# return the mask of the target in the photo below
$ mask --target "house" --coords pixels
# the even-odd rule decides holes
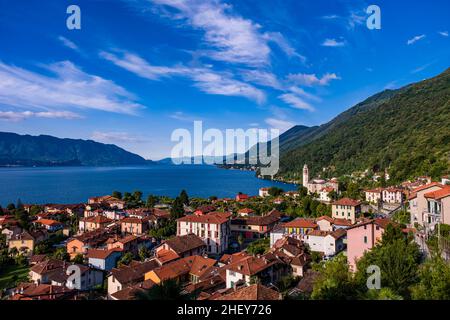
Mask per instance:
[[[290,272],[293,276],[297,276],[302,277],[307,267],[311,261],[310,254],[306,253],[306,249],[303,241],[288,236],[284,236],[284,237],[276,241],[271,248],[270,252],[275,255],[278,259],[282,260],[285,264],[290,265],[291,269]]]
[[[322,216],[318,218],[317,218],[315,222],[319,226],[319,230],[324,231],[334,231],[338,229],[345,229],[353,225],[353,224],[350,220],[338,218],[332,218],[328,216]]]
[[[115,230],[105,229],[99,229],[84,233],[83,234],[72,238],[67,240],[66,247],[67,251],[72,259],[79,254],[85,255],[87,253],[88,249],[97,248],[104,245],[109,238],[111,237]]]
[[[212,212],[205,215],[190,215],[177,219],[177,236],[183,236],[189,234],[194,234],[202,239],[206,246],[206,252],[209,254],[214,254],[218,255],[228,249],[229,238],[231,233],[230,228],[230,220],[231,214],[227,212]]]
[[[249,286],[237,289],[213,299],[214,300],[253,300],[251,301],[260,300],[264,301],[277,300],[282,300],[282,294],[274,290],[260,284],[254,284]]]
[[[313,219],[299,218],[296,219],[291,221],[284,224],[284,233],[292,237],[296,237],[296,238],[300,239],[306,234],[310,231],[318,228],[318,226]]]
[[[143,218],[127,217],[121,220],[120,219],[121,232],[124,234],[132,234],[137,236],[145,234],[149,229],[149,219],[147,218]]]
[[[103,283],[103,272],[83,265],[68,263],[64,261],[52,259],[48,259],[36,264],[30,268],[29,278],[36,284],[48,284],[60,286],[65,286],[70,289],[87,290],[94,288],[94,287]]]
[[[392,223],[387,219],[374,219],[359,223],[347,229],[347,261],[351,270],[356,272],[356,264],[359,259],[363,256],[365,252],[371,250],[381,239],[384,231],[389,223]]]
[[[226,269],[226,288],[233,288],[242,285],[248,286],[256,282],[260,283],[264,285],[275,283],[284,275],[286,274],[286,266],[282,261],[272,254],[267,254],[263,256],[250,256],[230,264],[225,267]]]
[[[365,194],[365,200],[370,203],[376,204],[380,201],[382,201],[382,196],[383,188],[376,188],[374,189],[365,190],[364,192]]]
[[[412,190],[412,192],[408,199],[409,203],[409,208],[411,216],[411,224],[413,225],[416,223],[421,226],[426,228],[432,230],[438,221],[438,217],[441,223],[449,223],[449,214],[444,214],[446,213],[445,204],[449,201],[444,198],[443,202],[439,199],[436,199],[440,201],[433,201],[431,193],[436,192],[442,190],[446,190],[447,186],[445,186],[437,182],[433,182],[419,187]],[[444,203],[444,208],[442,218],[440,214],[435,214],[431,211],[439,211],[433,209],[439,209],[437,206],[433,208],[432,203],[434,206],[436,202],[441,202],[441,209]],[[425,197],[425,194],[430,194],[430,198]],[[437,198],[440,198],[439,193]],[[440,191],[443,192],[445,195],[445,191]]]
[[[328,257],[334,256],[345,248],[344,240],[346,235],[346,230],[342,229],[338,229],[335,231],[330,231],[312,230],[308,232],[304,238],[305,243],[309,246],[310,250],[315,252],[319,252]]]
[[[443,185],[442,189],[425,193],[424,196],[427,202],[427,210],[423,212],[424,216],[424,219],[429,226],[433,228],[436,223],[450,224],[450,185]]]
[[[40,226],[44,228],[50,232],[55,232],[55,231],[63,229],[64,225],[60,222],[55,220],[49,219],[39,219],[34,222],[35,225]]]
[[[161,265],[166,263],[180,258],[184,258],[190,256],[199,255],[203,255],[206,250],[206,245],[201,238],[194,234],[189,234],[181,236],[176,236],[169,239],[160,244],[155,250],[155,258],[159,261]]]
[[[213,212],[216,210],[216,207],[212,205],[205,205],[198,207],[194,212],[195,215],[204,215],[208,213]]]
[[[264,187],[265,188],[260,188],[259,191],[259,193],[258,193],[260,197],[266,197],[270,195],[269,192],[270,188]]]
[[[399,204],[403,203],[404,199],[404,193],[402,189],[397,188],[393,187],[388,187],[390,188],[384,188],[382,192],[382,198],[383,202],[394,204]]]
[[[332,203],[332,218],[341,218],[349,220],[353,223],[355,223],[356,219],[361,212],[361,203],[357,200],[352,199],[348,198],[343,198],[339,200]]]
[[[239,202],[241,202],[245,201],[249,199],[249,196],[246,194],[238,193],[240,194],[236,195],[235,200]]]
[[[23,253],[28,255],[33,252],[36,245],[45,240],[48,239],[48,234],[45,230],[41,230],[29,231],[25,231],[12,237],[8,242],[8,246],[9,250],[16,248],[18,252]]]
[[[239,217],[231,220],[231,231],[234,238],[237,238],[241,235],[245,239],[257,239],[262,238],[269,234],[273,228],[280,220],[282,216],[281,212],[274,209],[264,215],[260,216]]]
[[[124,252],[130,252],[135,255],[137,255],[139,250],[139,242],[140,238],[134,235],[130,234],[123,237],[116,236],[111,238],[106,241],[107,247],[107,249],[119,249]]]
[[[318,195],[320,191],[324,188],[331,188],[336,192],[338,192],[339,185],[338,180],[334,178],[329,180],[321,179],[316,179],[310,180],[309,177],[309,170],[307,164],[305,164],[303,168],[303,186],[308,189],[308,194],[312,194],[317,193]]]
[[[1,229],[1,234],[5,236],[6,242],[7,245],[9,241],[9,240],[14,237],[15,237],[21,233],[22,233],[23,230],[22,229],[19,225],[14,224],[12,225],[6,226]]]
[[[104,196],[96,197],[93,197],[88,199],[88,204],[96,204],[105,205],[111,208],[114,208],[122,210],[125,206],[126,205],[125,201],[119,199],[108,195]]]
[[[107,296],[111,299],[113,294],[124,289],[135,285],[144,281],[145,274],[159,266],[158,262],[154,260],[148,260],[150,261],[141,262],[133,261],[127,266],[122,266],[118,268],[113,268],[110,273],[107,277]]]
[[[216,260],[200,256],[189,256],[169,263],[145,273],[145,280],[150,280],[157,284],[167,280],[175,280],[182,284],[189,283],[197,283],[199,278],[212,267],[216,264]]]
[[[76,291],[69,289],[65,286],[60,286],[48,284],[36,284],[32,282],[28,283],[20,283],[13,289],[11,293],[10,300],[65,300],[76,299],[77,295]]]
[[[109,226],[109,225],[114,221],[102,215],[96,215],[98,216],[94,216],[86,218],[82,218],[79,222],[79,231],[82,232],[88,232],[93,231],[99,229],[103,229]]]
[[[329,202],[332,200],[330,194],[335,191],[333,187],[325,187],[321,189],[319,193],[319,201],[325,202]]]
[[[123,251],[117,248],[111,249],[88,249],[86,256],[88,260],[89,265],[96,268],[101,270],[110,271],[115,268],[119,259],[122,255]]]
[[[238,209],[237,215],[243,217],[251,216],[255,214],[255,211],[252,209],[248,208],[244,208],[239,210]]]
[[[134,285],[127,287],[112,294],[111,293],[110,299],[113,300],[136,300],[136,298],[140,293],[144,294],[148,289],[152,288],[155,284],[151,280],[147,280],[138,283]]]
[[[441,180],[441,184],[444,185],[450,185],[450,175],[445,175],[447,176],[443,176]]]

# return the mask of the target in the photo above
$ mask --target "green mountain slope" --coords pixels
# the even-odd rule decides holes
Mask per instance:
[[[335,176],[367,169],[378,171],[388,168],[393,181],[400,181],[409,177],[426,174],[436,177],[450,169],[450,68],[434,78],[410,85],[398,90],[387,90],[373,96],[344,112],[328,123],[311,129],[305,138],[304,131],[298,137],[290,136],[288,144],[283,141],[284,137],[280,136],[281,155],[279,176],[288,179],[299,179],[303,165],[307,163],[314,174],[322,173],[326,176]],[[328,168],[324,173],[322,168]]]
[[[62,139],[45,135],[36,136],[24,135],[19,135],[14,133],[0,132],[0,165],[18,165],[31,166],[35,165],[39,166],[46,165],[74,165],[99,166],[135,165],[148,163],[145,159],[137,155],[124,150],[114,145],[100,143],[89,140]]]

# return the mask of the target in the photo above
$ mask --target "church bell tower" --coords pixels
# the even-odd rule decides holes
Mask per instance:
[[[305,164],[303,168],[303,186],[306,187],[307,187],[307,186],[309,182],[309,170],[307,165]]]

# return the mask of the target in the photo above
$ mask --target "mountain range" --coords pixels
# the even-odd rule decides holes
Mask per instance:
[[[46,135],[33,136],[4,132],[0,132],[0,166],[110,166],[133,165],[143,165],[151,163],[140,156],[127,151],[115,145],[99,143],[91,140],[71,139],[62,139]]]
[[[438,76],[394,90],[386,90],[371,97],[342,113],[327,123],[315,127],[295,126],[280,136],[280,169],[277,177],[286,179],[299,180],[301,176],[303,165],[307,163],[313,175],[320,174],[325,177],[338,176],[368,169],[378,173],[388,169],[392,181],[399,181],[421,175],[429,175],[436,178],[450,171],[450,68]]]

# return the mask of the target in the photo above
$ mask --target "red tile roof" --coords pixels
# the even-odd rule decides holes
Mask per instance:
[[[227,222],[231,216],[231,213],[219,212],[213,212],[203,215],[190,215],[177,219],[177,221],[186,222],[196,223],[215,224],[222,224]]]
[[[337,201],[333,202],[333,205],[353,206],[357,206],[361,204],[360,201],[353,199],[347,198],[343,198]]]
[[[230,293],[218,297],[214,300],[265,300],[263,301],[270,300],[282,300],[282,295],[278,292],[272,289],[266,287],[260,284],[255,284],[248,286],[244,287]]]
[[[443,188],[439,190],[428,193],[427,192],[424,196],[425,198],[429,198],[437,200],[450,196],[450,186],[443,186]]]
[[[294,220],[284,224],[284,227],[289,228],[310,228],[314,229],[318,227],[318,226],[312,219],[298,218]]]

